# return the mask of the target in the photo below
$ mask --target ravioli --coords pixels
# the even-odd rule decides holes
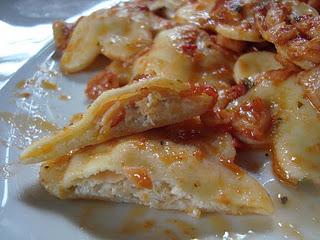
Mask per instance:
[[[257,9],[257,3],[260,3],[260,1],[254,0],[240,1],[242,0],[222,0],[217,2],[213,10],[210,15],[215,24],[215,30],[220,34],[227,38],[244,41],[253,42],[260,42],[264,41],[255,25],[255,21],[254,16]]]
[[[150,76],[165,77],[172,80],[180,80],[185,82],[209,84],[217,87],[220,80],[228,84],[232,79],[232,71],[235,60],[235,56],[230,52],[216,45],[211,39],[208,33],[191,25],[183,25],[167,30],[161,31],[154,40],[150,50],[135,61],[133,67],[133,76],[137,78],[145,76]]]
[[[320,184],[320,113],[313,108],[308,100],[304,98],[304,90],[294,81],[288,81],[282,87],[278,94],[282,97],[278,107],[283,108],[276,114],[277,124],[275,130],[273,141],[273,147],[274,169],[277,175],[286,181],[296,184],[301,181],[308,180],[318,185]]]
[[[175,18],[176,22],[183,25],[184,24],[191,24],[196,26],[202,29],[213,30],[214,30],[214,23],[210,17],[210,13],[217,2],[214,0],[200,0],[202,1],[190,2],[188,3],[183,6],[176,11]]]
[[[178,124],[118,139],[98,145],[85,148],[78,152],[64,158],[42,164],[41,172],[41,182],[49,192],[61,198],[92,198],[125,202],[133,202],[161,209],[173,209],[191,212],[203,211],[208,212],[223,212],[235,214],[255,213],[260,214],[270,214],[274,210],[269,195],[257,181],[233,163],[236,153],[231,136],[227,133],[215,133],[205,127],[196,120],[190,120]]]
[[[82,70],[91,64],[100,53],[113,60],[125,61],[129,59],[152,44],[153,35],[158,29],[163,29],[171,24],[168,21],[158,17],[148,10],[147,6],[141,2],[127,3],[122,6],[116,6],[110,9],[105,9],[99,10],[86,17],[82,17],[75,26],[69,41],[61,59],[61,69],[66,73],[72,73]]]
[[[92,145],[118,137],[182,121],[201,114],[207,111],[213,106],[216,100],[216,92],[212,89],[198,87],[192,88],[186,83],[158,78],[152,78],[120,88],[110,90],[105,92],[96,99],[84,114],[81,120],[71,125],[66,127],[52,135],[34,143],[22,152],[21,156],[21,160],[27,163],[44,161],[59,157],[64,155],[71,151],[81,148],[85,146]]]
[[[299,75],[299,83],[303,86],[305,94],[317,110],[320,111],[320,67],[318,66],[314,68],[304,72]]]
[[[307,99],[304,98],[304,92],[302,86],[299,85],[299,76],[295,75],[282,82],[267,80],[263,81],[253,88],[244,96],[231,103],[228,107],[230,111],[246,101],[251,101],[257,97],[261,98],[269,104],[275,124],[274,124],[271,136],[271,143],[273,155],[273,168],[276,175],[280,177],[283,181],[294,184],[297,184],[302,181],[307,180],[314,182],[316,184],[320,184],[320,156],[319,152],[320,136],[320,115]]]
[[[274,44],[279,54],[293,62],[300,67],[304,69],[310,69],[320,63],[320,60],[317,53],[320,45],[319,38],[319,15],[317,11],[309,5],[297,0],[288,0],[284,1],[268,1],[260,3],[259,9],[255,13],[255,24],[264,39]]]
[[[240,83],[249,78],[251,78],[258,74],[265,72],[267,72],[273,70],[277,70],[283,68],[283,66],[276,58],[276,54],[271,52],[263,51],[259,51],[257,52],[253,52],[245,54],[244,54],[238,58],[236,64],[235,62],[234,71],[234,78],[237,83]]]
[[[44,162],[41,167],[40,178],[42,185],[52,194],[62,199],[75,198],[98,199],[142,204],[153,208],[182,210],[197,216],[201,211],[237,214],[272,214],[273,208],[269,195],[257,181],[234,163],[237,147],[272,149],[272,161],[274,173],[284,182],[296,185],[306,180],[320,185],[320,70],[319,65],[320,34],[320,14],[311,6],[319,7],[312,1],[285,0],[281,1],[247,0],[201,0],[195,1],[133,0],[108,9],[103,9],[81,18],[72,25],[58,20],[53,26],[56,48],[62,52],[61,69],[66,74],[81,71],[92,64],[100,54],[108,59],[109,65],[88,81],[85,93],[93,102],[84,113],[74,117],[68,126],[34,143],[22,152],[21,159],[24,163]]]

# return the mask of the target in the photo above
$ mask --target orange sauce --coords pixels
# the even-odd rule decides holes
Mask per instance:
[[[134,142],[135,147],[136,146],[141,150],[146,150],[147,148],[146,139],[144,138],[142,138]]]
[[[77,113],[73,115],[72,115],[70,119],[70,123],[73,124],[79,121],[83,118],[83,113]]]
[[[250,67],[247,63],[246,61],[242,61],[240,60],[239,62],[241,70],[243,71],[243,75],[246,76],[250,75]]]
[[[57,84],[49,81],[47,80],[43,80],[41,83],[41,87],[44,89],[53,90],[57,90],[58,88]]]
[[[320,143],[316,144],[315,144],[307,148],[307,151],[311,153],[316,153],[320,155]]]
[[[127,235],[140,234],[144,233],[147,231],[151,231],[156,225],[156,221],[152,219],[143,219],[145,214],[148,209],[148,208],[140,206],[135,207],[129,211],[127,215],[123,221],[123,224],[120,229],[120,233],[123,234]]]
[[[163,154],[160,155],[161,160],[167,164],[171,164],[177,161],[180,161],[188,159],[188,155],[185,152],[181,151],[183,152],[178,152],[170,151],[170,152]]]
[[[126,170],[128,176],[131,181],[139,187],[143,188],[152,189],[152,181],[150,177],[149,176],[147,169],[146,169],[142,167],[127,167]]]
[[[147,220],[145,221],[144,221],[143,225],[144,229],[148,230],[152,229],[155,225],[155,221],[153,220]]]
[[[191,224],[185,221],[178,219],[169,219],[168,222],[174,225],[185,235],[191,238],[196,238],[198,234],[198,232],[196,228]]]
[[[216,149],[207,142],[211,140],[215,133],[209,129],[205,127],[199,122],[195,120],[190,120],[174,125],[158,129],[153,130],[145,133],[136,135],[132,143],[140,150],[146,150],[150,151],[158,156],[160,160],[167,164],[171,164],[175,162],[181,161],[185,161],[190,159],[189,152],[182,149],[180,150],[176,148],[173,144],[191,144],[189,145],[196,148],[191,153],[193,157],[199,161],[203,161],[208,154],[218,154],[218,150]]]
[[[217,201],[218,201],[223,204],[228,205],[230,204],[230,200],[228,198],[224,193],[220,193],[218,196]]]
[[[227,168],[233,172],[237,175],[239,176],[243,176],[244,174],[244,173],[241,168],[237,165],[231,160],[220,159],[220,162]]]
[[[25,88],[29,85],[33,85],[35,82],[35,80],[33,79],[30,79],[26,80],[22,80],[17,83],[16,86],[17,89],[21,89]]]
[[[164,233],[167,237],[169,240],[178,240],[179,239],[173,231],[169,229],[165,229],[164,232]]]
[[[22,80],[20,81],[16,84],[16,88],[19,89],[25,88],[27,85],[27,81],[26,80]]]
[[[67,95],[60,95],[59,98],[60,100],[67,101],[71,99],[71,96]]]
[[[204,159],[205,155],[205,154],[202,150],[198,149],[194,151],[193,154],[193,155],[197,160],[202,161]]]
[[[131,219],[131,221],[126,222],[126,224],[122,227],[121,232],[123,234],[130,235],[135,234],[139,234],[149,231],[155,227],[156,223],[154,220],[150,219],[140,222],[137,221],[133,219]]]
[[[115,115],[112,119],[111,123],[110,127],[111,125],[111,128],[117,126],[120,122],[124,120],[125,116],[126,113],[124,108],[122,107],[120,107],[118,111],[117,111]]]
[[[27,92],[23,92],[25,93],[20,93],[15,95],[19,98],[27,98],[31,97],[32,94]]]
[[[218,95],[215,89],[212,87],[208,85],[203,85],[199,86],[193,85],[191,88],[180,92],[180,96],[183,97],[190,97],[192,96],[205,94],[217,100]]]

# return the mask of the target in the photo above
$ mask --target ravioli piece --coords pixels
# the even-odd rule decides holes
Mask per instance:
[[[303,87],[306,95],[312,103],[317,109],[319,112],[320,110],[320,67],[318,66],[308,71],[302,72],[299,76],[299,82]]]
[[[255,25],[254,15],[258,6],[261,1],[255,0],[249,0],[245,1],[239,0],[222,0],[217,2],[210,15],[215,25],[215,30],[220,34],[227,38],[244,41],[255,42],[260,42],[264,41]]]
[[[66,127],[52,135],[34,143],[22,152],[21,156],[21,160],[26,163],[38,162],[53,159],[64,155],[71,151],[87,146],[103,142],[118,137],[144,131],[152,128],[164,126],[197,116],[205,112],[213,106],[216,100],[216,92],[212,89],[190,88],[189,84],[180,82],[154,78],[128,85],[121,88],[109,90],[105,92],[97,98],[83,115],[82,119],[74,124]]]
[[[214,30],[215,28],[214,23],[210,16],[210,11],[211,13],[212,9],[216,3],[216,1],[200,0],[202,1],[191,2],[183,6],[176,11],[175,18],[176,22],[180,24],[191,24],[196,26],[202,29],[210,30]]]
[[[276,115],[276,119],[278,120],[273,140],[273,146],[274,170],[279,177],[291,183],[296,184],[301,181],[308,180],[318,185],[320,184],[320,113],[313,108],[308,100],[304,98],[304,91],[296,82],[288,81],[279,91],[282,100],[279,102],[281,110]]]
[[[170,25],[168,21],[158,17],[151,12],[146,5],[138,1],[131,3],[127,3],[122,5],[118,5],[110,9],[99,10],[86,17],[82,17],[75,26],[70,39],[64,52],[61,61],[61,68],[66,73],[71,73],[79,71],[90,65],[100,53],[113,60],[125,61],[144,49],[152,43],[152,35],[158,30]]]
[[[147,132],[122,138],[98,145],[85,148],[69,156],[43,164],[40,173],[41,184],[52,194],[62,199],[71,198],[85,198],[137,203],[154,208],[180,210],[199,215],[200,211],[209,212],[222,212],[236,214],[256,213],[261,214],[272,214],[273,206],[270,198],[262,186],[255,180],[233,163],[236,153],[231,135],[225,133],[217,134],[205,128],[196,119],[159,129],[154,129]]]
[[[297,0],[287,0],[285,1],[267,1],[259,6],[259,8],[255,14],[255,20],[256,26],[264,39],[274,44],[277,50],[277,52],[294,63],[298,66],[304,69],[310,69],[320,63],[320,59],[317,53],[320,47],[319,33],[320,27],[320,18],[318,12],[309,5]]]
[[[263,81],[253,88],[244,96],[231,103],[227,108],[232,111],[245,102],[251,102],[258,97],[264,100],[269,106],[274,120],[274,124],[271,136],[271,143],[273,155],[273,168],[276,175],[286,182],[296,184],[304,180],[312,181],[316,184],[320,184],[320,120],[320,114],[312,106],[308,100],[304,98],[304,90],[299,84],[300,77],[295,75],[286,80],[281,82],[275,80],[273,81],[267,80]],[[300,76],[302,76],[306,73],[301,73]]]
[[[238,59],[234,66],[234,78],[235,80],[238,84],[249,78],[253,77],[257,74],[273,70],[277,70],[283,68],[283,67],[280,62],[277,61],[275,53],[264,51],[260,51],[256,52],[252,52],[244,54],[238,58]]]
[[[145,76],[152,76],[163,77],[174,80],[180,80],[186,82],[201,83],[215,85],[220,81],[228,83],[233,80],[232,71],[235,60],[235,56],[230,52],[223,49],[214,43],[210,37],[205,31],[201,30],[194,26],[190,25],[183,25],[167,30],[161,31],[154,40],[154,42],[150,50],[134,62],[133,69],[133,76],[138,79]]]

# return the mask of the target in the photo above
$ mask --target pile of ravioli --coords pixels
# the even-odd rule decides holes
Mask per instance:
[[[261,184],[234,162],[240,149],[261,149],[271,151],[273,172],[281,181],[290,185],[297,185],[305,181],[320,185],[320,27],[319,4],[315,1],[286,0],[282,1],[203,0],[193,1],[138,0],[119,4],[109,9],[102,9],[79,19],[74,25],[59,20],[52,25],[57,50],[62,52],[60,65],[63,73],[68,74],[84,71],[103,56],[107,59],[107,66],[88,81],[85,93],[92,102],[85,113],[78,115],[64,128],[32,144],[21,153],[21,160],[25,163],[43,162],[40,171],[40,183],[52,194],[63,199],[84,198],[136,203],[155,208],[180,210],[196,216],[203,212],[222,212],[234,214],[271,214],[273,210],[272,200]]]

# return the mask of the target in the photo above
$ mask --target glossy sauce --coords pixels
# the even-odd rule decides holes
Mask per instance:
[[[163,232],[166,237],[170,240],[177,240],[179,239],[173,231],[169,229],[164,229],[164,230]]]
[[[16,88],[19,89],[25,88],[27,84],[27,81],[26,80],[22,80],[20,81],[16,84]]]
[[[210,148],[209,144],[204,143],[208,137],[202,125],[191,121],[188,121],[172,127],[171,126],[156,130],[152,133],[148,135],[142,135],[144,134],[137,135],[133,142],[133,144],[141,150],[145,150],[150,151],[156,154],[164,163],[169,164],[180,161],[185,161],[189,160],[193,157],[200,161],[204,160],[212,151],[208,152],[207,148]],[[195,149],[190,153],[187,151],[177,149],[174,144],[182,144],[191,144],[189,145]],[[152,141],[147,141],[147,139],[152,139]],[[206,129],[207,132],[211,130]],[[191,153],[192,157],[189,155]]]
[[[197,228],[193,225],[183,220],[177,219],[168,219],[167,222],[171,224],[176,226],[183,234],[192,239],[197,237],[198,236],[198,232]]]
[[[43,89],[52,90],[58,90],[58,87],[56,83],[48,81],[49,80],[44,80],[41,82],[41,86]]]
[[[138,186],[138,187],[150,189],[152,188],[152,181],[147,170],[145,168],[141,167],[127,167],[126,170],[128,176],[130,180]]]
[[[243,170],[237,165],[235,164],[233,160],[228,160],[228,159],[226,160],[222,158],[221,157],[220,161],[224,166],[233,172],[238,176],[243,176],[244,174]]]
[[[150,231],[155,227],[156,223],[155,221],[151,219],[146,219],[148,220],[140,221],[142,222],[134,220],[127,224],[125,224],[121,230],[121,233],[126,235],[137,234],[145,233],[146,231]]]
[[[23,89],[27,87],[27,86],[34,85],[35,83],[35,79],[30,79],[26,80],[22,80],[17,83],[15,87],[17,88],[15,89]]]
[[[197,159],[198,161],[202,161],[208,157],[219,154],[218,148],[209,144],[215,134],[214,130],[207,128],[196,120],[189,120],[173,126],[169,126],[155,131],[155,135],[144,136],[143,134],[138,135],[132,143],[141,150],[146,150],[155,153],[164,163],[169,164],[180,161],[187,161],[193,158]],[[240,177],[243,176],[244,173],[239,166],[235,164],[233,160],[228,159],[226,160],[221,158],[220,161],[224,166]],[[170,142],[181,144],[188,144],[196,149],[190,153],[186,151],[178,151]],[[145,139],[151,139],[156,139],[158,143],[153,143],[153,141],[148,141]]]
[[[120,122],[124,120],[125,118],[126,113],[124,108],[122,107],[120,107],[118,111],[116,113],[114,117],[112,118],[110,126],[111,128],[117,126]]]
[[[8,142],[10,146],[12,145],[19,148],[30,144],[34,140],[38,138],[45,133],[49,133],[57,130],[57,126],[37,116],[31,116],[24,114],[15,114],[8,112],[0,112],[0,120],[11,127],[13,134],[10,138],[10,143]]]
[[[119,80],[117,75],[110,71],[104,70],[100,72],[88,81],[87,86],[85,92],[90,100],[94,100],[98,97],[105,91],[110,89],[117,88],[121,85],[119,85]]]
[[[129,211],[122,222],[119,232],[121,233],[119,234],[130,235],[139,235],[152,230],[156,225],[157,224],[156,220],[144,218],[148,211],[148,208],[141,206],[133,206]]]
[[[71,96],[67,95],[61,95],[60,94],[59,99],[65,101],[71,100]]]
[[[32,96],[32,94],[27,92],[23,92],[23,93],[16,94],[17,97],[20,98],[25,98],[26,99]]]

